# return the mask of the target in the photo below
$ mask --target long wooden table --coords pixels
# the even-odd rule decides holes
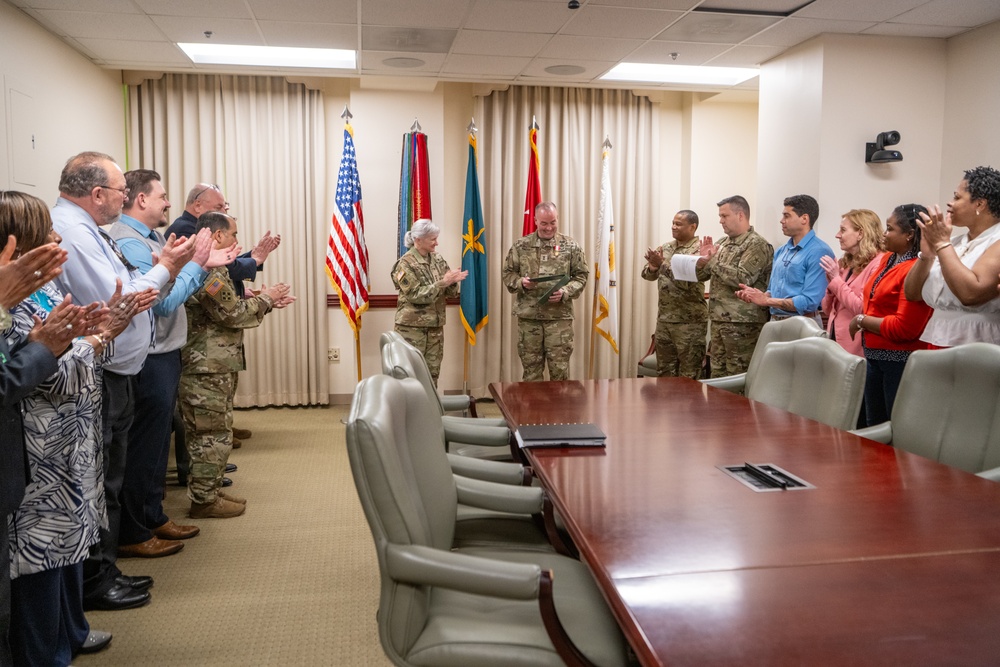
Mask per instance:
[[[1000,665],[1000,485],[691,380],[667,377],[614,380],[490,384],[490,389],[509,425],[594,422],[609,435],[606,448],[527,449],[527,455],[643,665]],[[747,462],[775,464],[814,485],[814,489],[756,493],[718,468]]]

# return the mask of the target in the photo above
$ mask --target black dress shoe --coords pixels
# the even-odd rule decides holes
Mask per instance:
[[[84,597],[84,610],[122,610],[140,607],[148,603],[151,598],[149,591],[138,591],[129,586],[124,586],[116,582],[114,585],[102,595],[88,598]]]
[[[95,653],[101,651],[109,645],[112,639],[112,634],[104,631],[92,630],[77,652],[84,654]]]
[[[232,479],[231,479],[227,477],[223,477],[222,483],[221,486],[223,487],[227,487],[232,486],[233,482]]]
[[[227,463],[224,472],[228,474],[228,473],[232,473],[237,471],[239,467],[235,464],[231,463]]]
[[[129,587],[136,591],[145,591],[152,587],[154,582],[151,576],[132,576],[121,574],[115,578],[115,583],[121,586]]]

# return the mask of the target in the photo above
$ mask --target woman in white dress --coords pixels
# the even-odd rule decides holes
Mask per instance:
[[[997,283],[1000,270],[1000,180],[1000,170],[982,166],[967,171],[955,190],[945,215],[936,204],[928,214],[923,214],[920,225],[923,232],[920,258],[907,277],[904,287],[906,298],[912,301],[923,301],[933,308],[934,312],[920,339],[939,349],[972,342],[1000,343],[1000,294]],[[966,232],[952,237],[953,227],[966,227]]]

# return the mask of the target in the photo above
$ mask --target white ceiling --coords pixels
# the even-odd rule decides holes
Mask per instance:
[[[654,0],[580,0],[580,9],[569,10],[566,0],[1,0],[19,8],[100,67],[127,70],[231,72],[239,69],[193,64],[175,43],[204,41],[209,30],[212,42],[258,45],[324,47],[358,50],[356,71],[255,69],[242,71],[366,77],[413,77],[433,81],[594,85],[599,76],[621,61],[753,67],[821,33],[832,33],[947,38],[1000,19],[1000,0]],[[734,13],[710,13],[703,10],[710,7]],[[783,15],[755,15],[745,13],[770,11]],[[756,78],[742,87],[756,87]]]

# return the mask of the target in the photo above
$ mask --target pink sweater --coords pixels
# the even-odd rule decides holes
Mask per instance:
[[[848,279],[848,270],[842,268],[838,276],[829,282],[822,304],[822,309],[828,316],[828,335],[849,352],[863,357],[862,337],[859,333],[853,341],[849,333],[849,324],[851,319],[862,312],[862,290],[886,253],[880,253],[859,273],[854,273]]]

